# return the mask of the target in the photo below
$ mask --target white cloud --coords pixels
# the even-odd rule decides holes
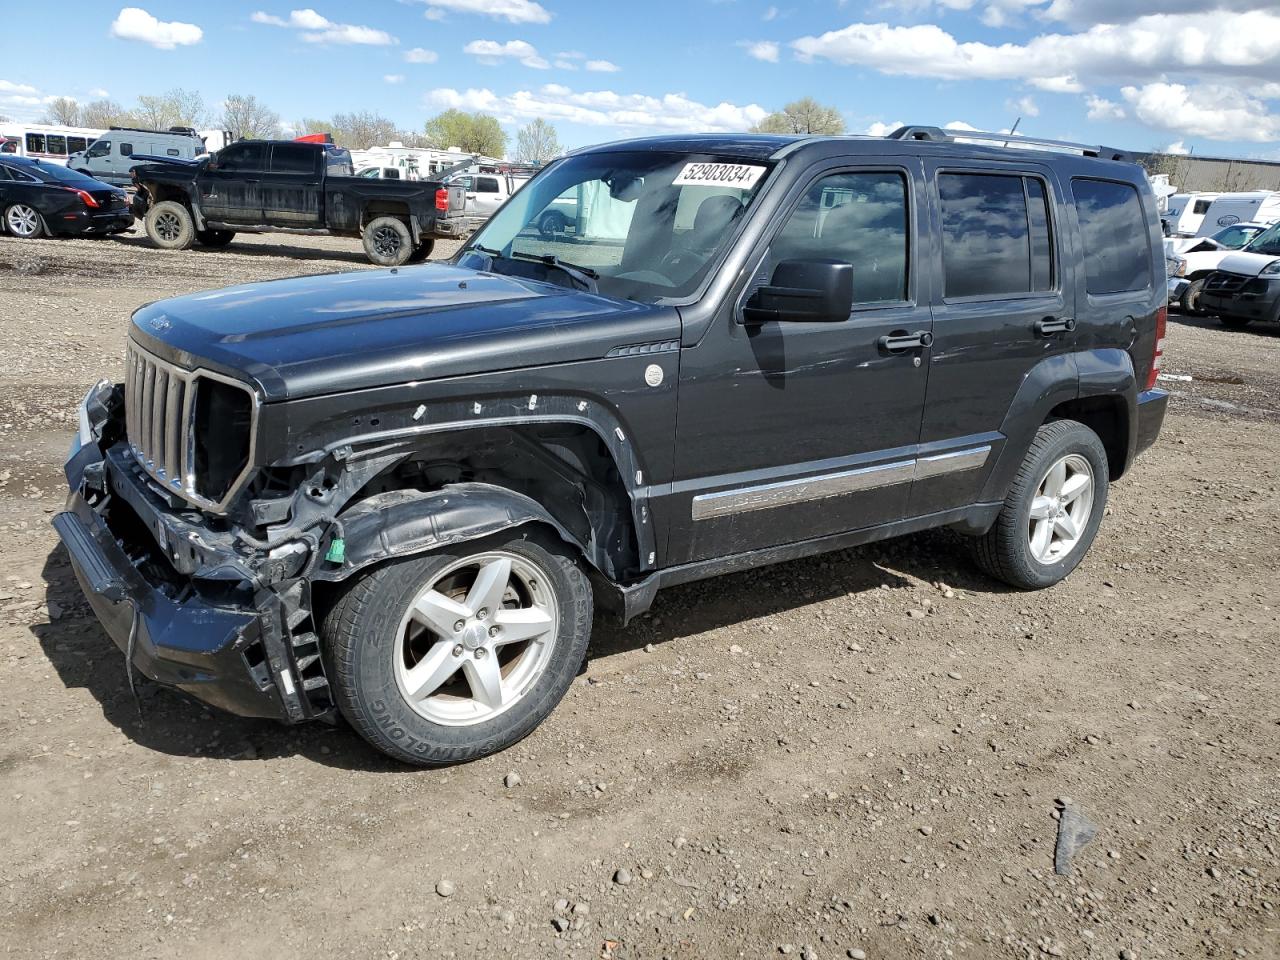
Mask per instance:
[[[1094,95],[1086,96],[1087,113],[1088,119],[1092,121],[1112,121],[1125,119],[1126,113],[1122,106],[1110,100]]]
[[[1164,147],[1163,152],[1168,154],[1177,155],[1187,155],[1191,152],[1184,144],[1183,140],[1177,140]]]
[[[587,61],[584,66],[587,71],[608,73],[619,72],[621,68],[610,61],[601,59]]]
[[[2,79],[0,79],[0,93],[32,95],[38,93],[38,89],[31,85],[23,83],[18,83]]]
[[[143,42],[159,49],[170,50],[178,46],[194,45],[200,42],[203,36],[203,30],[195,24],[173,21],[168,22],[159,20],[143,9],[135,7],[126,7],[121,9],[110,27],[110,35],[116,38]]]
[[[775,6],[769,6],[763,14],[761,19],[766,22],[774,21],[778,17],[780,10]]]
[[[1030,78],[1029,83],[1036,88],[1047,92],[1062,93],[1081,93],[1085,89],[1074,75],[1065,75],[1044,78]]]
[[[540,4],[531,0],[425,0],[429,8],[426,13],[428,19],[438,19],[446,12],[470,13],[483,15],[513,23],[548,23],[551,19],[551,14]]]
[[[504,122],[518,122],[536,117],[587,126],[687,132],[742,131],[763,119],[768,111],[756,104],[739,105],[727,102],[711,105],[692,100],[679,92],[657,97],[638,94],[622,94],[612,91],[576,91],[559,84],[547,84],[535,91],[519,91],[502,97],[487,89],[457,90],[450,87],[430,91],[426,98],[431,107],[455,108],[492,113]]]
[[[1265,142],[1280,140],[1280,115],[1270,112],[1263,100],[1248,95],[1234,88],[1217,84],[1186,85],[1161,81],[1140,86],[1126,86],[1121,91],[1138,120],[1151,127],[1208,139]]]
[[[777,63],[779,59],[779,44],[772,41],[749,42],[742,43],[749,56],[755,59],[766,62]]]
[[[1035,117],[1039,116],[1040,112],[1039,106],[1031,96],[1024,96],[1015,100],[1006,101],[1006,108],[1013,112],[1023,116]]]
[[[438,54],[434,51],[420,47],[415,47],[405,52],[404,56],[404,60],[409,63],[420,64],[429,64],[437,62],[438,58]]]
[[[885,123],[877,121],[870,124],[865,131],[865,136],[878,137],[883,138],[895,130],[906,125],[901,121],[895,121],[891,123]]]
[[[109,96],[109,91],[100,87],[98,88],[93,88],[88,91],[90,96],[97,98],[105,98]]]
[[[398,85],[404,83],[406,77],[402,74],[385,74],[383,77],[384,82],[391,85]]]
[[[463,48],[463,52],[472,55],[481,63],[487,65],[497,65],[506,60],[514,60],[528,67],[539,69],[547,69],[550,65],[547,60],[540,56],[534,46],[523,40],[513,40],[502,43],[491,40],[475,40],[470,42]]]
[[[1280,70],[1280,12],[1257,10],[1236,15],[1210,13],[1149,15],[1122,25],[1100,24],[1078,34],[1040,34],[1024,44],[962,42],[936,25],[892,26],[886,23],[858,23],[820,35],[800,37],[790,44],[803,60],[826,59],[837,63],[868,67],[890,74],[956,79],[1016,79],[1029,81],[1045,89],[1070,89],[1078,76],[1143,81],[1158,73],[1178,70],[1271,80]]]
[[[310,7],[291,11],[287,19],[261,11],[254,12],[249,19],[255,23],[272,26],[292,28],[301,31],[301,38],[307,42],[321,44],[365,45],[382,46],[398,44],[398,39],[384,31],[367,26],[337,23],[329,20]]]

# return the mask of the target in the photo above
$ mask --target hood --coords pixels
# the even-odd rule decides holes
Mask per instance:
[[[1218,270],[1248,276],[1257,276],[1263,268],[1280,259],[1280,257],[1274,255],[1243,252],[1236,252],[1228,255],[1222,259],[1218,266]]]
[[[633,303],[540,282],[440,264],[334,274],[248,284],[189,295],[144,306],[132,316],[131,337],[151,352],[186,367],[203,367],[255,382],[268,402],[409,382],[600,358],[616,347],[679,338],[679,316],[673,308]]]

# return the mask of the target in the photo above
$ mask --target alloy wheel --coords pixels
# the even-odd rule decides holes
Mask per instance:
[[[155,221],[155,230],[158,236],[166,242],[174,242],[180,237],[182,230],[182,225],[178,217],[174,214],[166,212],[160,214]]]
[[[9,208],[6,217],[6,224],[11,233],[19,237],[28,238],[36,236],[39,231],[40,219],[38,213],[31,207],[24,204],[16,204]]]
[[[1057,564],[1072,552],[1084,536],[1092,512],[1095,484],[1092,466],[1086,458],[1078,454],[1070,454],[1057,460],[1051,465],[1039,484],[1031,504],[1028,531],[1031,556],[1041,565]]]
[[[396,682],[408,705],[425,718],[442,725],[465,726],[489,721],[518,703],[547,669],[558,630],[558,604],[551,582],[527,558],[498,550],[464,559],[443,569],[421,590],[402,618],[393,651]]]
[[[398,232],[390,227],[380,227],[374,232],[373,245],[380,256],[393,257],[397,255],[401,248],[401,238]]]

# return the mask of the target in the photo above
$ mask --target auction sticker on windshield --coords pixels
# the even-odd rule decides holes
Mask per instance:
[[[673,182],[674,186],[690,185],[732,187],[748,190],[752,188],[768,168],[761,166],[736,164],[697,162],[687,164]]]

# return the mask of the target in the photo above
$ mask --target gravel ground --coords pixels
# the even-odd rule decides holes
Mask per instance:
[[[60,468],[78,399],[99,375],[120,376],[126,317],[141,303],[210,286],[368,266],[352,240],[239,238],[227,251],[162,254],[138,239],[18,242],[1,237],[0,519],[8,560],[0,581],[0,796],[0,949],[6,957],[97,957],[502,957],[1107,958],[1280,956],[1280,682],[1276,681],[1280,552],[1280,333],[1171,317],[1166,367],[1175,396],[1161,441],[1116,489],[1094,551],[1069,581],[1043,594],[1013,594],[973,571],[957,538],[937,532],[669,590],[631,630],[598,625],[588,664],[560,707],[534,735],[503,755],[445,771],[411,772],[382,760],[345,727],[291,728],[215,715],[171,693],[144,686],[139,712],[127,689],[120,655],[91,617],[48,523],[64,497]],[[1053,874],[1057,800],[1066,797],[1100,827],[1068,877]]]

